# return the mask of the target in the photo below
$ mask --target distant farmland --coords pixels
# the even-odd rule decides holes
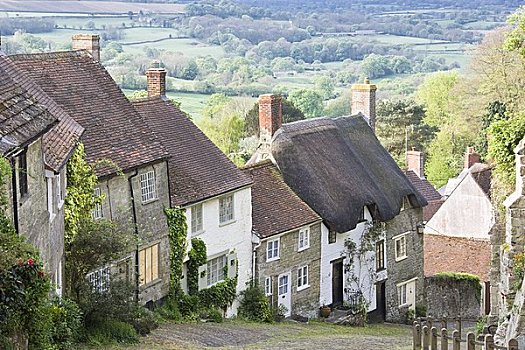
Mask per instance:
[[[131,3],[115,1],[72,1],[68,0],[60,1],[32,0],[28,1],[24,0],[4,0],[0,2],[0,12],[35,12],[58,13],[75,13],[98,14],[125,14],[130,11],[134,12],[145,11],[160,13],[179,13],[184,12],[184,5],[176,4]]]

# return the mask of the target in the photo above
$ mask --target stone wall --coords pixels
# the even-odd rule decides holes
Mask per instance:
[[[256,277],[260,285],[264,287],[265,277],[272,277],[273,283],[273,294],[271,297],[272,305],[277,306],[277,285],[278,275],[284,273],[291,272],[291,303],[292,307],[291,314],[296,315],[313,318],[318,317],[320,293],[320,264],[321,242],[321,223],[310,226],[310,247],[302,251],[298,252],[298,229],[282,235],[273,236],[267,239],[262,240],[256,252],[256,258],[257,266]],[[280,259],[274,261],[266,262],[266,255],[267,241],[280,237]],[[297,269],[308,264],[309,287],[303,290],[297,291]]]
[[[103,217],[116,222],[124,228],[133,231],[133,212],[128,179],[131,178],[135,201],[135,206],[139,238],[137,250],[159,243],[159,279],[140,288],[140,300],[144,303],[161,299],[169,293],[169,242],[167,236],[168,229],[166,219],[163,210],[170,206],[169,197],[167,168],[165,162],[160,162],[145,167],[139,168],[136,177],[134,171],[99,181],[99,187],[104,197],[102,204]],[[140,175],[149,171],[154,171],[155,175],[157,198],[142,204],[141,198]],[[136,250],[128,255],[132,265],[131,276],[133,281],[137,281],[136,270]]]
[[[415,284],[416,290],[415,301],[415,305],[424,304],[424,297],[423,234],[417,233],[417,224],[422,222],[422,208],[410,208],[400,212],[400,214],[390,221],[386,222],[386,262],[388,277],[385,283],[386,303],[386,321],[391,322],[403,322],[406,318],[406,310],[399,307],[397,285],[403,282],[415,279]],[[407,257],[399,261],[395,261],[395,244],[393,237],[406,232],[406,243]],[[412,310],[416,306],[412,305]]]
[[[470,281],[458,280],[453,278],[435,277],[426,277],[425,280],[427,315],[436,318],[451,318],[459,316],[465,319],[476,319],[480,316],[481,304],[481,286]]]

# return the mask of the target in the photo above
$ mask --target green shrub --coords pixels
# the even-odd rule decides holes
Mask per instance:
[[[106,345],[116,343],[132,344],[139,342],[139,337],[133,326],[124,322],[116,320],[106,320],[93,327],[87,328],[87,343],[91,345]]]
[[[201,318],[209,320],[216,323],[222,323],[223,321],[223,317],[221,311],[218,310],[214,308],[211,308],[202,313]]]
[[[427,306],[425,305],[420,304],[416,304],[415,311],[415,316],[418,317],[426,317],[427,311]]]
[[[179,301],[179,307],[178,307],[183,317],[192,317],[197,314],[199,313],[199,305],[200,301],[198,296],[196,295],[189,295],[186,294],[182,295]]]
[[[263,290],[257,285],[252,282],[248,288],[240,293],[240,305],[238,311],[239,316],[252,321],[265,322],[271,322],[274,318],[268,299],[265,295]]]
[[[178,322],[181,322],[183,317],[179,309],[179,304],[177,300],[173,297],[168,297],[165,304],[161,307],[160,307],[155,310],[162,318]]]
[[[488,322],[488,315],[483,315],[478,318],[475,329],[476,329],[476,334],[478,335],[483,333],[484,329]]]
[[[51,342],[55,347],[57,349],[68,349],[80,339],[80,334],[82,327],[82,314],[78,306],[75,302],[64,298],[65,299],[55,299],[50,306],[49,309],[52,327],[50,332]]]
[[[126,321],[134,327],[138,334],[144,336],[148,334],[159,326],[159,316],[155,313],[151,311],[144,307],[137,305],[135,309],[131,314],[131,318]]]

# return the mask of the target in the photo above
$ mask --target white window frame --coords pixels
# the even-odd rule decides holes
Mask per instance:
[[[47,183],[47,204],[50,220],[51,221],[55,218],[56,214],[54,208],[54,198],[55,198],[53,190],[53,177],[46,177]]]
[[[57,191],[56,195],[57,201],[57,205],[58,209],[61,209],[64,203],[64,195],[63,191],[64,187],[62,185],[62,178],[60,174],[61,173],[58,173],[55,178],[56,180],[56,191]]]
[[[402,283],[397,286],[398,300],[398,306],[401,307],[408,305],[408,301],[407,288],[408,283]]]
[[[206,271],[207,285],[208,287],[225,280],[226,274],[224,273],[225,267],[228,263],[227,254],[223,254],[207,261]]]
[[[157,199],[156,182],[155,171],[148,171],[140,175],[140,181],[141,195],[142,203],[147,203],[153,201]]]
[[[310,246],[310,230],[309,226],[304,228],[300,229],[298,235],[298,251],[301,251],[309,248]]]
[[[86,278],[90,285],[93,290],[99,293],[104,293],[110,291],[111,273],[111,266],[105,266],[86,274]]]
[[[235,220],[234,209],[235,209],[234,202],[234,197],[232,193],[231,195],[225,196],[219,199],[219,225],[224,225],[232,222]],[[230,201],[227,204],[226,201]]]
[[[103,214],[102,203],[95,203],[91,213],[93,220],[103,219]],[[101,191],[100,187],[96,187],[95,189],[94,187],[93,193],[94,197],[100,197],[101,195]]]
[[[408,232],[395,236],[392,238],[394,242],[395,260],[396,262],[401,261],[407,258],[407,238]],[[400,249],[398,249],[398,242],[401,244]]]
[[[267,262],[274,261],[280,259],[280,238],[269,240],[267,241],[266,250],[266,260]]]
[[[309,282],[309,267],[310,266],[306,265],[305,266],[299,267],[297,271],[297,291],[300,291],[309,287],[310,287]]]
[[[271,296],[273,293],[272,277],[266,277],[265,280],[265,295],[267,296]]]
[[[191,233],[194,234],[199,233],[203,231],[203,207],[202,203],[195,205],[191,207]]]

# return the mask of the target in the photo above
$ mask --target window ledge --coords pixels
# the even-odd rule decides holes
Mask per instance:
[[[267,257],[266,262],[270,262],[280,260],[280,259],[279,255],[278,257],[274,257],[269,259]]]
[[[297,291],[301,291],[310,287],[310,285],[308,284],[306,285],[304,285],[300,287],[297,287]]]
[[[58,208],[59,210],[62,209],[63,205],[64,207],[64,202],[66,201],[62,200],[58,203]]]
[[[49,213],[49,220],[50,222],[54,221],[54,220],[56,217],[57,216],[56,213]]]
[[[398,262],[399,262],[406,259],[408,257],[407,255],[403,255],[405,256],[397,257],[396,256],[395,261]]]
[[[221,223],[220,221],[219,223],[219,227],[221,227],[229,225],[236,222],[236,220],[234,219],[227,221]]]
[[[384,271],[386,271],[386,267],[381,267],[383,268],[376,269],[376,273],[377,271],[378,273]]]
[[[204,234],[206,231],[203,229],[200,230],[195,232],[193,232],[192,231],[191,236],[194,237]]]
[[[398,308],[403,308],[408,306],[409,307],[413,306],[412,305],[411,303],[405,303],[400,305],[399,304]]]
[[[143,290],[154,286],[162,282],[162,279],[160,278],[158,278],[154,280],[144,284],[140,285],[140,289]]]
[[[298,252],[304,251],[305,250],[311,247],[308,245],[301,248],[298,248]]]
[[[142,204],[142,205],[146,205],[150,204],[159,200],[159,198],[153,198],[155,199],[151,199],[147,201],[143,201]]]

